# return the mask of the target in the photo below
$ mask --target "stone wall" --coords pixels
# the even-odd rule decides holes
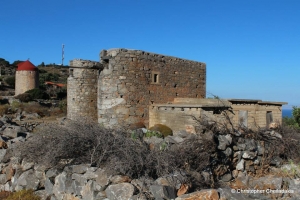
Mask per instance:
[[[71,60],[70,63],[70,68],[67,87],[68,87],[67,100],[68,101],[67,108],[68,109],[67,114],[69,119],[76,120],[84,118],[88,118],[97,121],[97,82],[99,70],[101,70],[101,66],[99,62],[90,61],[86,60]]]
[[[255,103],[244,103],[238,102],[240,103],[233,103],[232,106],[232,110],[233,108],[234,115],[232,115],[232,118],[235,123],[239,123],[241,121],[239,111],[247,111],[248,119],[247,121],[248,127],[252,128],[257,126],[262,127],[262,128],[267,126],[268,125],[267,120],[267,113],[270,112],[272,113],[273,122],[275,122],[281,124],[282,120],[282,105],[266,103],[259,104]]]
[[[201,120],[216,121],[222,124],[228,124],[226,117],[227,115],[234,126],[238,127],[242,125],[252,129],[259,127],[263,128],[268,127],[270,123],[274,122],[281,125],[282,119],[282,110],[281,108],[284,102],[266,102],[259,100],[242,100],[208,99],[184,98],[175,98],[173,104],[154,104],[149,106],[149,127],[153,126],[156,124],[163,124],[171,127],[174,132],[184,130],[193,132],[193,130],[197,125],[197,121],[193,119]],[[271,115],[271,119],[268,124],[267,115]]]
[[[195,131],[194,127],[197,126],[197,121],[194,120],[194,117],[198,119],[199,119],[201,111],[201,107],[193,105],[187,105],[159,104],[149,105],[149,127],[151,127],[155,125],[156,124],[163,124],[169,127],[172,127],[173,132],[177,132],[182,130],[186,130],[186,131],[195,133]]]
[[[156,103],[165,103],[172,102],[176,97],[197,98],[204,98],[206,93],[206,67],[205,63],[191,61],[173,57],[150,53],[136,50],[118,49],[113,49],[101,52],[101,62],[106,63],[106,66],[100,74],[98,81],[98,122],[103,124],[108,127],[115,127],[120,125],[133,124],[139,122],[143,122],[147,127],[149,124],[149,105]]]
[[[27,91],[32,89],[40,87],[39,86],[39,76],[38,71],[16,71],[16,75],[15,90],[15,95],[18,95],[23,93]]]

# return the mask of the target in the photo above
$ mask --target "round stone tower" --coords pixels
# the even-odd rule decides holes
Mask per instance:
[[[28,59],[27,61],[19,63],[16,71],[15,82],[15,95],[18,95],[23,93],[29,90],[40,87],[39,86],[39,75],[37,67],[35,67]]]
[[[67,96],[67,117],[72,120],[88,119],[92,121],[97,121],[97,82],[99,71],[101,64],[97,62],[86,60],[77,59],[70,61],[69,76],[67,85],[68,89]]]

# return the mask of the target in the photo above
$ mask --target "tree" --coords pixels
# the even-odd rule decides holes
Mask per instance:
[[[0,67],[8,67],[9,66],[9,62],[2,58],[0,58]]]
[[[284,124],[291,127],[300,128],[300,107],[294,106],[293,105],[292,116],[293,117],[284,117],[283,120],[283,124]]]
[[[293,107],[293,112],[292,110],[293,117],[295,121],[298,125],[299,128],[300,124],[300,107],[294,106]]]
[[[5,77],[5,81],[9,86],[14,87],[15,87],[15,76],[10,76],[6,78]]]
[[[37,66],[39,67],[45,67],[45,65],[43,61],[42,63]]]
[[[23,61],[17,60],[12,63],[13,66],[16,66],[20,63],[25,61]]]

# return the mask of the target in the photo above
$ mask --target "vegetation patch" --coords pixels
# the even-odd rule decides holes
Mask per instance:
[[[5,198],[3,199],[5,200],[41,200],[41,198],[39,196],[35,195],[33,190],[21,190],[13,193],[11,193]]]

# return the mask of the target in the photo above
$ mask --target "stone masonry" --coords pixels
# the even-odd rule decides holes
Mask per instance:
[[[68,105],[67,110],[68,108],[68,118],[75,120],[78,120],[82,118],[88,118],[94,121],[97,121],[97,86],[98,72],[101,68],[100,63],[91,61],[83,60],[74,60],[69,63],[72,67],[70,70],[68,80],[68,92],[67,97]]]
[[[38,88],[39,84],[39,76],[38,71],[16,71],[16,80],[15,95],[18,95],[23,93],[29,90],[36,88]]]
[[[100,63],[90,61],[74,60],[70,62],[70,76],[68,80],[68,117],[71,119],[90,116],[93,118],[98,110],[98,122],[108,127],[117,127],[141,122],[148,126],[149,124],[149,105],[156,103],[165,103],[172,102],[176,97],[189,98],[205,98],[206,90],[206,67],[205,63],[193,61],[136,50],[120,49],[112,49],[107,51],[103,50],[100,54]],[[97,98],[97,110],[94,103]],[[99,67],[93,67],[93,64]],[[97,92],[93,91],[97,88]]]

